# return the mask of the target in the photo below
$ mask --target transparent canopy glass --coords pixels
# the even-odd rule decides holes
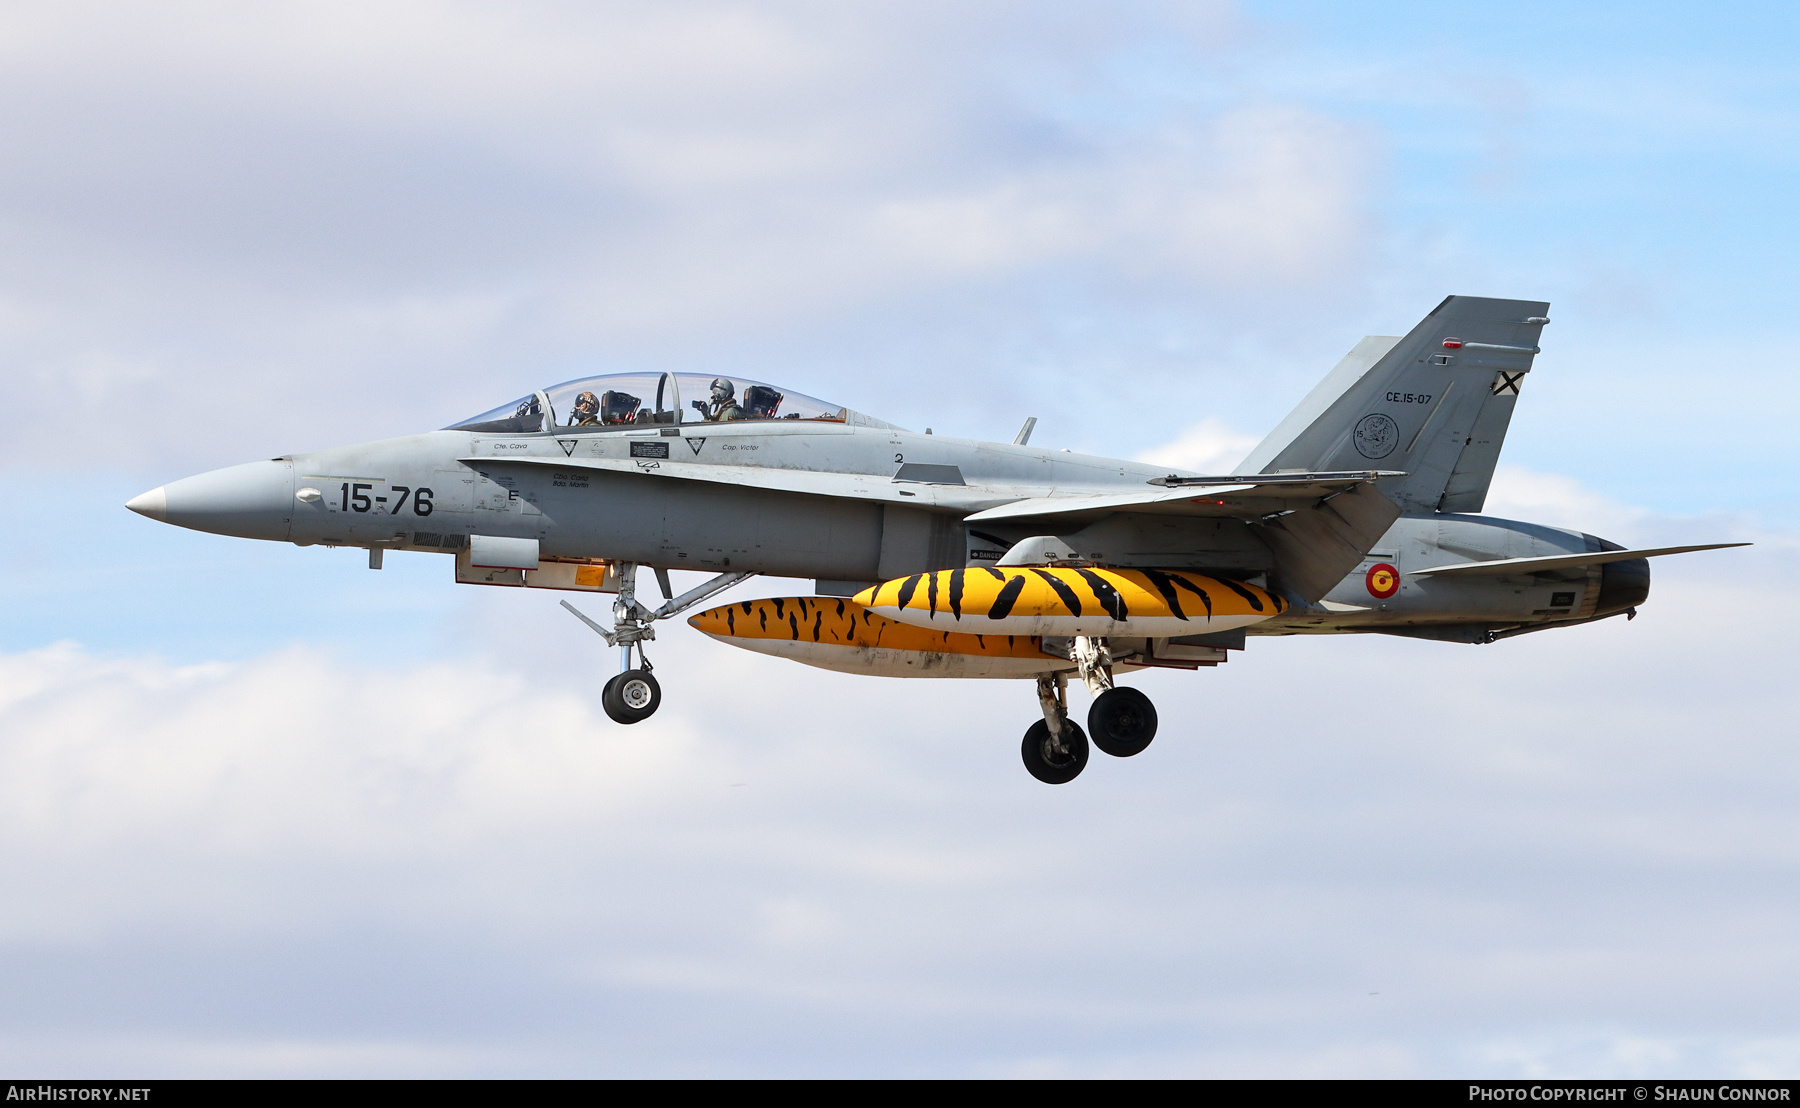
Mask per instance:
[[[568,427],[608,428],[661,423],[692,423],[758,420],[847,421],[847,409],[762,382],[736,377],[670,373],[625,374],[588,377],[563,383],[455,424],[450,429],[497,433],[525,433]]]

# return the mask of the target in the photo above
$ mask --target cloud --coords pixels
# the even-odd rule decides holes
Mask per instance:
[[[1545,1035],[1495,1041],[1482,1047],[1477,1060],[1480,1065],[1502,1067],[1523,1077],[1657,1077],[1680,1073],[1732,1074],[1751,1079],[1778,1080],[1792,1072],[1800,1058],[1800,1040],[1792,1036],[1743,1040],[1723,1036],[1657,1037],[1618,1031]]]
[[[1069,788],[1040,787],[1017,764],[1017,742],[1035,707],[1017,682],[906,682],[845,677],[746,654],[672,627],[653,651],[669,699],[655,720],[630,730],[605,721],[596,699],[610,654],[543,596],[485,589],[444,634],[471,647],[442,661],[374,663],[315,650],[280,650],[237,663],[185,666],[65,645],[0,656],[0,878],[12,892],[0,929],[0,978],[16,1016],[0,1020],[0,1057],[60,1060],[61,1072],[291,1073],[424,1074],[924,1073],[1417,1074],[1655,1069],[1671,1057],[1750,1075],[1786,1040],[1795,951],[1781,900],[1795,866],[1791,734],[1778,668],[1795,644],[1780,622],[1743,620],[1793,591],[1778,560],[1721,580],[1697,561],[1663,566],[1642,616],[1476,648],[1371,637],[1258,640],[1218,671],[1136,676],[1162,709],[1164,733],[1136,760],[1101,759]],[[1083,1026],[1079,1039],[1045,1044],[1044,1020]],[[1628,1066],[1618,1041],[1663,1043]],[[1710,1013],[1730,1009],[1735,1032],[1722,1038]],[[81,1001],[91,980],[113,1003]]]
[[[872,316],[936,335],[966,327],[970,303],[1028,316],[1033,286],[1068,286],[1103,313],[1259,289],[1315,288],[1363,255],[1375,144],[1355,127],[1289,102],[1235,95],[1204,111],[1119,79],[1116,59],[1150,41],[1176,60],[1183,80],[1223,80],[1242,20],[1223,4],[1178,18],[1156,5],[1096,11],[896,4],[845,11],[815,4],[408,5],[274,5],[236,13],[197,3],[131,13],[79,5],[18,5],[0,17],[9,160],[0,174],[0,224],[10,244],[0,268],[0,357],[15,367],[0,387],[16,409],[135,413],[109,437],[112,459],[293,449],[447,423],[570,369],[647,359],[815,360]],[[28,428],[8,442],[13,461],[70,453],[62,437]],[[205,447],[177,430],[209,416]]]
[[[640,728],[612,726],[596,701],[611,655],[542,596],[476,589],[460,609],[396,566],[348,586],[325,553],[146,543],[99,523],[59,476],[14,481],[15,513],[57,525],[14,538],[13,615],[83,641],[0,654],[0,1055],[16,1069],[76,1075],[1368,1075],[1783,1070],[1793,1059],[1794,741],[1783,666],[1796,644],[1776,612],[1792,597],[1792,536],[1735,516],[1642,511],[1560,475],[1502,467],[1490,509],[1646,544],[1752,536],[1757,548],[1662,561],[1641,616],[1475,648],[1378,638],[1262,640],[1215,672],[1134,676],[1162,708],[1163,735],[1136,760],[1100,759],[1070,788],[1037,786],[1016,761],[1033,698],[1020,684],[857,680],[733,651],[674,627],[654,650],[669,703]],[[1253,41],[1266,30],[1227,5],[411,4],[10,5],[0,16],[0,362],[9,467],[188,470],[447,423],[551,379],[612,368],[731,365],[925,426],[1042,413],[1044,436],[1141,444],[1147,402],[1185,422],[1198,396],[1216,416],[1142,456],[1170,466],[1225,471],[1254,440],[1234,430],[1290,377],[1296,400],[1357,332],[1314,341],[1357,298],[1381,219],[1399,219],[1403,312],[1362,329],[1395,331],[1499,257],[1537,272],[1530,235],[1560,235],[1552,208],[1483,236],[1433,183],[1482,130],[1454,117],[1388,193],[1389,137],[1356,124],[1369,100],[1288,95]],[[1704,337],[1574,335],[1565,383],[1544,411],[1641,488],[1708,403],[1743,425],[1746,384],[1691,392],[1692,367],[1721,356]],[[1637,428],[1632,444],[1592,430],[1594,410]],[[1771,366],[1752,337],[1738,362]]]
[[[1678,515],[1625,504],[1571,476],[1505,463],[1498,465],[1481,514],[1504,519],[1515,519],[1594,534],[1629,545],[1642,547],[1707,542],[1750,541],[1785,550],[1792,543],[1791,531],[1771,528],[1751,513],[1724,510]],[[1135,454],[1135,460],[1208,475],[1231,474],[1262,436],[1248,434],[1213,416],[1182,430],[1174,440]]]
[[[1538,472],[1514,465],[1501,465],[1497,467],[1483,513],[1504,518],[1522,519],[1575,530],[1605,533],[1629,531],[1644,523],[1652,513],[1620,504],[1584,486],[1576,479],[1563,475]]]
[[[1249,435],[1235,430],[1219,419],[1208,418],[1184,431],[1174,441],[1138,454],[1136,460],[1195,472],[1205,475],[1223,475],[1235,473],[1235,468],[1261,440],[1259,436]]]

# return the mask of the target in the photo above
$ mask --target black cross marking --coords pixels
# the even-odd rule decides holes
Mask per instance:
[[[1494,395],[1501,395],[1509,392],[1516,396],[1520,394],[1520,384],[1527,371],[1520,371],[1511,373],[1504,371],[1499,371],[1491,390]]]

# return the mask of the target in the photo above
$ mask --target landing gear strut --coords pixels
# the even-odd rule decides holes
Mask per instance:
[[[1112,757],[1129,757],[1142,752],[1154,738],[1158,722],[1155,708],[1147,696],[1135,689],[1114,686],[1112,672],[1113,657],[1106,639],[1077,636],[1072,640],[1071,655],[1081,679],[1094,698],[1088,717],[1088,726],[1095,746]]]
[[[614,628],[608,631],[565,600],[560,604],[621,652],[621,672],[607,682],[602,691],[602,705],[608,716],[620,724],[633,724],[649,718],[660,706],[661,692],[644,649],[644,643],[655,639],[653,621],[669,618],[754,575],[750,572],[722,574],[650,611],[634,598],[638,563],[622,562],[615,567],[619,590],[613,606]],[[667,598],[668,592],[666,571],[659,569],[655,572]],[[632,650],[636,648],[639,666],[632,667]]]
[[[1094,697],[1087,721],[1096,747],[1114,757],[1130,757],[1143,751],[1155,737],[1158,716],[1149,698],[1136,689],[1114,686],[1112,672],[1113,659],[1106,639],[1077,636],[1071,642],[1070,657],[1076,664],[1077,675]],[[1022,747],[1022,758],[1030,774],[1044,783],[1059,784],[1074,780],[1088,761],[1088,736],[1068,718],[1066,692],[1069,677],[1065,674],[1039,676],[1036,689],[1044,717],[1027,731]]]
[[[1047,784],[1061,784],[1073,780],[1087,764],[1089,754],[1087,737],[1078,726],[1068,719],[1066,705],[1067,677],[1062,674],[1037,677],[1037,690],[1044,717],[1029,728],[1024,737],[1021,752],[1024,764],[1033,777]]]

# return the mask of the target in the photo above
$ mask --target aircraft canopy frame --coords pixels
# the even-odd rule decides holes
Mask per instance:
[[[755,422],[861,423],[887,426],[844,408],[768,382],[732,375],[712,375],[663,371],[596,375],[560,383],[454,424],[445,429],[496,434],[620,430],[659,425]]]

